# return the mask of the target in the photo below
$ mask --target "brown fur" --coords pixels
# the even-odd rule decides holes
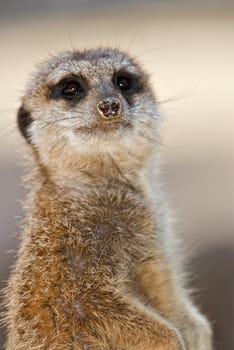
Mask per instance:
[[[23,101],[24,118],[28,115],[31,119],[20,126],[22,134],[26,139],[34,162],[26,208],[27,216],[17,261],[6,291],[8,337],[7,350],[44,350],[48,349],[67,350],[211,350],[211,333],[208,323],[191,302],[185,287],[181,264],[169,225],[170,217],[157,183],[154,167],[157,163],[157,131],[160,118],[147,77],[140,67],[126,55],[116,50],[98,49],[80,53],[60,55],[43,64],[30,84]],[[50,87],[69,73],[76,74],[86,78],[90,88],[87,96],[75,106],[61,100],[49,100]],[[120,93],[115,91],[109,81],[114,71],[121,68],[137,74],[143,87],[141,92],[134,94],[127,102]],[[107,92],[121,101],[123,110],[119,124],[104,123],[96,112],[97,101]]]

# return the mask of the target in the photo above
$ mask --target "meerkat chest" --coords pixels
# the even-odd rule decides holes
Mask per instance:
[[[124,193],[115,194],[107,192],[92,196],[78,204],[75,211],[70,212],[63,220],[67,223],[66,231],[66,240],[62,243],[65,250],[68,254],[69,259],[75,259],[80,262],[85,262],[84,266],[90,265],[95,266],[116,266],[125,262],[125,265],[131,265],[134,261],[144,259],[155,243],[155,237],[156,225],[154,221],[154,217],[144,203],[138,197]]]

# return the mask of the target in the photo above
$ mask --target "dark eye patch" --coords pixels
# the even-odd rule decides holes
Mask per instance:
[[[120,91],[124,94],[130,94],[140,92],[141,88],[142,90],[142,85],[139,78],[136,76],[127,72],[121,71],[115,74],[113,78],[113,82],[114,84],[117,88]]]
[[[57,99],[61,98],[67,100],[77,101],[79,100],[87,94],[87,84],[83,78],[74,76],[75,77],[68,77],[63,79],[58,83],[51,88],[51,92],[49,96],[51,98]]]

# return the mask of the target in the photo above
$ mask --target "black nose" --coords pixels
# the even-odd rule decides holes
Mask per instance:
[[[101,114],[106,118],[111,118],[116,117],[119,115],[121,107],[120,102],[119,100],[111,98],[112,99],[105,99],[99,102],[97,106],[98,109]]]

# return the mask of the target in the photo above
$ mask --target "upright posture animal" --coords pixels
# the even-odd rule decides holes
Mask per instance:
[[[82,52],[65,53],[52,58],[41,65],[29,84],[18,113],[18,126],[27,143],[32,160],[32,171],[28,183],[30,189],[25,206],[27,213],[18,257],[6,291],[8,337],[6,350],[172,350],[211,350],[211,331],[208,323],[193,304],[186,290],[181,260],[175,244],[170,226],[170,215],[163,198],[157,178],[157,140],[160,121],[157,105],[145,72],[131,57],[117,50],[101,48]]]

